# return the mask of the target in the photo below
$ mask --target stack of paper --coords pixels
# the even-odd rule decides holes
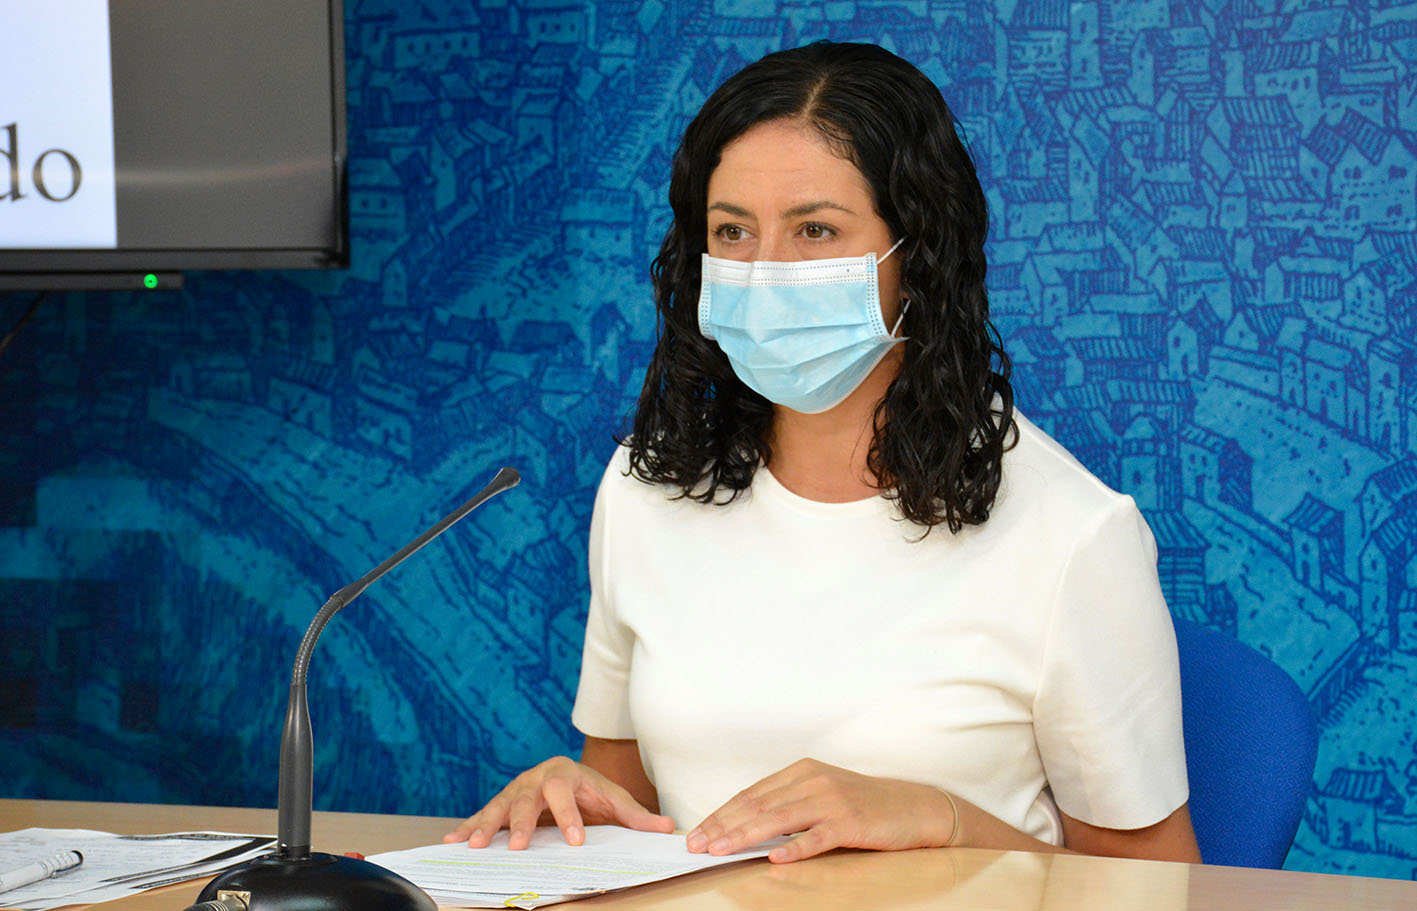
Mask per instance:
[[[569,847],[556,827],[537,828],[528,849],[514,852],[507,849],[507,832],[501,832],[488,848],[470,849],[465,843],[438,845],[368,856],[368,860],[390,869],[427,891],[440,905],[465,908],[533,908],[645,884],[704,869],[766,855],[781,839],[732,855],[720,857],[689,853],[683,836],[640,832],[613,826],[588,826],[584,845]]]
[[[84,860],[78,867],[37,883],[0,893],[0,908],[40,911],[78,903],[92,903],[113,899],[176,882],[213,875],[227,867],[267,852],[274,846],[275,837],[213,832],[192,832],[155,835],[119,835],[94,830],[31,828],[0,834],[0,870],[16,869],[64,851],[80,851]]]

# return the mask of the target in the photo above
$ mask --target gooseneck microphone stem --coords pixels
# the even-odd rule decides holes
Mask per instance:
[[[317,640],[328,621],[372,583],[495,495],[516,485],[521,480],[518,471],[503,467],[485,488],[406,546],[358,580],[334,593],[318,612],[304,634],[294,662],[280,753],[278,797],[278,855],[289,860],[302,860],[310,857],[312,802],[313,746],[306,688],[308,665]]]

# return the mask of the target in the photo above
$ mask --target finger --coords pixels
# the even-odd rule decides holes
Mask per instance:
[[[771,863],[789,863],[809,858],[841,846],[839,839],[832,837],[825,826],[817,826],[788,841],[784,844],[774,848],[767,854]]]
[[[442,836],[442,842],[446,844],[466,840],[475,828],[471,817],[469,819],[452,830]]]
[[[608,805],[608,817],[618,824],[635,830],[668,833],[673,831],[674,823],[671,817],[651,812],[641,804],[624,788],[607,780],[602,780],[598,788],[590,780],[582,784],[583,789],[595,788],[598,801]]]
[[[621,824],[626,827],[640,831],[670,834],[675,830],[676,825],[672,817],[666,815],[654,814],[641,807],[642,815],[632,819],[622,819]]]
[[[686,846],[691,853],[703,853],[708,851],[709,845],[718,841],[729,831],[736,828],[754,813],[762,810],[756,798],[747,798],[741,792],[700,822],[686,837]]]
[[[710,846],[720,841],[729,834],[772,812],[776,808],[797,802],[800,798],[796,781],[793,766],[756,783],[740,792],[707,817],[689,833],[685,843],[692,853],[712,852]],[[772,834],[787,834],[785,831]]]
[[[490,801],[486,806],[443,837],[444,844],[466,840],[470,848],[485,848],[495,833],[505,825],[506,820],[505,803],[500,796]]]
[[[722,806],[699,823],[686,837],[686,846],[691,853],[708,853],[711,845],[717,844],[731,831],[736,830],[754,815],[766,811],[768,805],[759,803],[757,799],[749,800],[739,795]]]
[[[540,791],[523,793],[512,799],[508,814],[508,824],[509,834],[508,847],[512,850],[521,850],[528,846],[545,804]]]
[[[756,845],[770,838],[802,832],[822,821],[822,808],[815,802],[785,789],[765,799],[758,811],[735,825],[726,827],[717,837],[710,838],[706,847],[708,853],[717,856],[727,855]]]
[[[560,829],[567,845],[581,845],[584,841],[584,823],[577,803],[573,786],[566,779],[559,776],[550,776],[545,780],[542,790],[543,796],[555,822]]]

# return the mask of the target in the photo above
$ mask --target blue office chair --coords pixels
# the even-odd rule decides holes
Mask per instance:
[[[1305,695],[1283,669],[1247,645],[1192,622],[1177,618],[1175,624],[1180,662],[1184,731],[1192,821],[1204,863],[1279,869],[1296,834],[1310,789],[1317,756],[1318,728]]]

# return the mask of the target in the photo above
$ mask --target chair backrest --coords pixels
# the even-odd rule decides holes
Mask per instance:
[[[1318,728],[1306,697],[1285,671],[1257,651],[1229,637],[1183,619],[1175,619],[1182,687],[1184,735],[1190,791],[1190,813],[1204,862],[1235,866],[1280,868],[1296,833],[1310,789],[1317,756]]]

